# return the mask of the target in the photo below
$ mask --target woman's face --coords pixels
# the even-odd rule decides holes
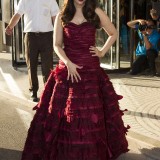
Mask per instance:
[[[78,5],[79,6],[83,6],[84,5],[86,0],[74,0],[74,4],[77,6]]]

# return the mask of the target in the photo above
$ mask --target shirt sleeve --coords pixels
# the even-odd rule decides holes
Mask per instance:
[[[15,10],[15,13],[17,13],[21,15],[22,16],[24,14],[25,10],[24,0],[20,0]]]
[[[135,30],[138,31],[139,27],[139,26],[138,22],[136,25],[135,23]]]
[[[57,0],[51,0],[51,15],[52,17],[57,15],[59,11],[59,7],[56,1]]]

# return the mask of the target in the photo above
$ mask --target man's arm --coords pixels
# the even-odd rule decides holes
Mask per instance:
[[[134,20],[127,22],[127,25],[132,28],[136,28],[136,24],[138,23],[142,24],[142,25],[146,23],[146,21],[142,19],[136,19],[138,20]]]
[[[9,23],[5,30],[5,31],[7,35],[11,35],[13,31],[13,29],[17,23],[18,23],[20,18],[21,18],[21,15],[17,13],[15,14],[14,14]]]

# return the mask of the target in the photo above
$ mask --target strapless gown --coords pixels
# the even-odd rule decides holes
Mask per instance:
[[[22,155],[22,160],[111,160],[116,159],[119,155],[128,151],[128,143],[126,139],[126,133],[130,126],[125,127],[122,119],[123,111],[120,110],[118,102],[122,97],[122,96],[116,94],[112,84],[104,71],[100,66],[99,58],[90,55],[89,47],[95,45],[95,37],[96,29],[89,22],[85,22],[80,25],[78,25],[71,22],[63,28],[64,50],[69,59],[76,64],[84,67],[81,69],[77,69],[81,77],[81,81],[73,83],[69,80],[67,80],[67,68],[61,60],[56,68],[51,72],[39,102],[34,108],[36,112],[30,126]]]

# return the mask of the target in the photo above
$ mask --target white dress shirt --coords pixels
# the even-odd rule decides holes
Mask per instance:
[[[21,15],[21,16],[24,15],[24,32],[46,32],[53,31],[52,17],[57,15],[56,14],[59,12],[59,8],[57,3],[56,0],[20,0],[17,7],[16,12],[17,13]]]

